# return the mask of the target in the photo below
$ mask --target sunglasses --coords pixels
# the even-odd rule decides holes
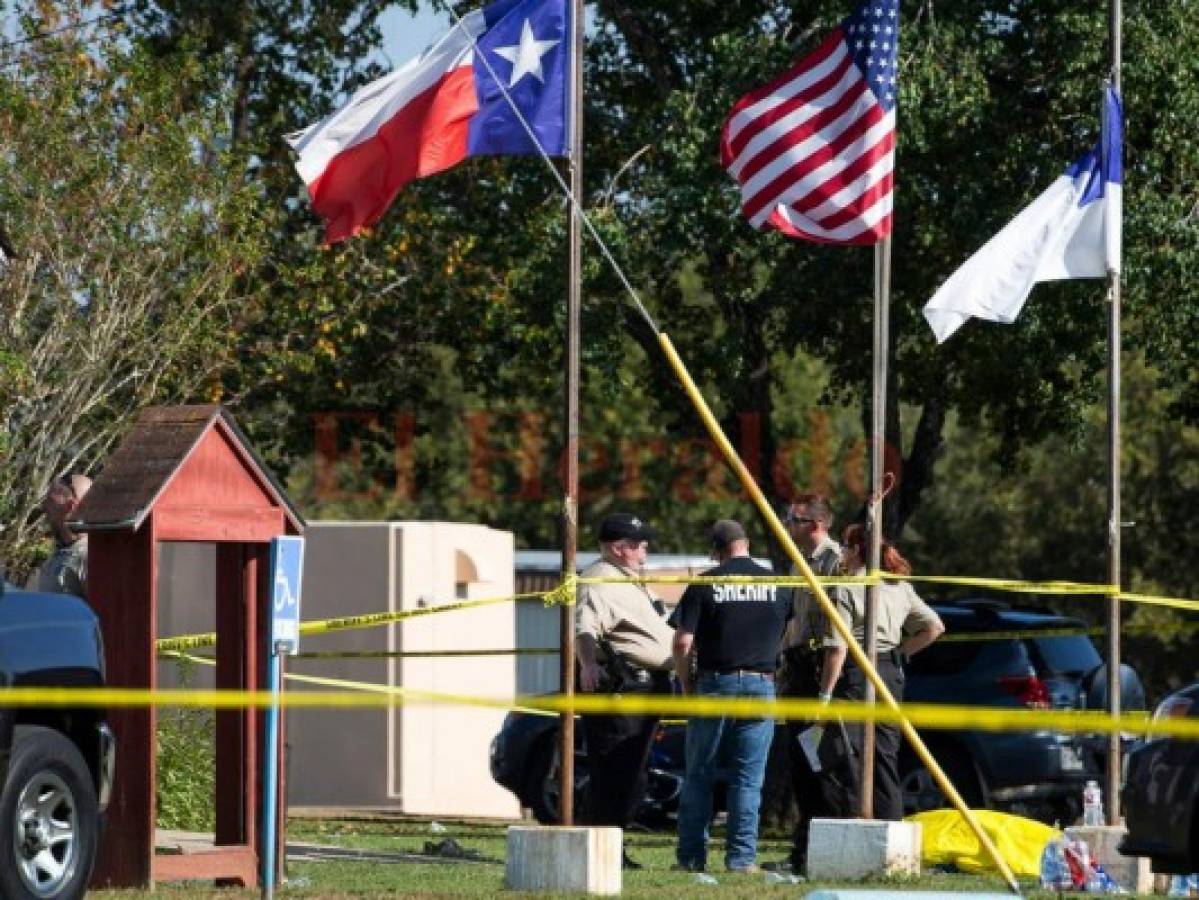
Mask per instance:
[[[785,524],[792,524],[813,525],[817,523],[816,519],[810,517],[796,516],[789,513],[785,519]]]

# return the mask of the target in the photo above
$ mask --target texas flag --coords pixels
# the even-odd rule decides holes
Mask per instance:
[[[302,131],[286,136],[298,154],[297,169],[307,185],[314,210],[326,221],[325,242],[341,241],[379,220],[405,183],[443,171],[471,156],[535,154],[566,156],[568,147],[568,99],[571,27],[565,0],[499,0],[486,8],[469,13],[421,56],[388,75],[359,89],[344,108]],[[537,139],[531,140],[521,115]]]

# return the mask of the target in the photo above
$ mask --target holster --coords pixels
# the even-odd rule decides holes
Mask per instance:
[[[647,692],[661,687],[660,682],[667,679],[666,673],[655,673],[632,662],[616,651],[606,641],[600,641],[599,645],[603,653],[601,664],[603,675],[600,686],[602,690],[611,693]]]
[[[818,694],[822,655],[820,651],[809,644],[804,644],[790,647],[783,651],[779,675],[779,694],[785,696],[814,697]]]

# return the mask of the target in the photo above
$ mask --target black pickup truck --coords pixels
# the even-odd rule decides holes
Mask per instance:
[[[100,835],[101,818],[110,798],[115,762],[115,744],[103,710],[94,708],[0,707],[0,896],[8,900],[62,900],[83,896],[92,871]],[[0,581],[0,687],[98,687],[104,684],[104,653],[97,617],[83,600],[73,596],[22,591]]]

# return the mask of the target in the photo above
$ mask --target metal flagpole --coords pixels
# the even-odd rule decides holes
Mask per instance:
[[[1122,465],[1121,442],[1121,281],[1118,269],[1113,269],[1109,259],[1109,294],[1108,329],[1109,359],[1108,428],[1109,485],[1108,548],[1108,582],[1118,591],[1121,585],[1121,469]],[[1121,630],[1120,598],[1112,593],[1107,602],[1108,630],[1108,691],[1111,714],[1117,718],[1121,712],[1120,682]],[[1110,826],[1120,823],[1119,794],[1121,775],[1121,740],[1119,732],[1113,731],[1108,738],[1108,762],[1106,775],[1107,821]],[[1122,37],[1120,0],[1109,0],[1110,74],[1112,85],[1119,96],[1121,86],[1121,49]]]
[[[871,484],[868,506],[869,528],[869,570],[873,573],[879,572],[881,561],[883,490],[883,473],[885,450],[886,397],[889,344],[889,307],[891,252],[892,239],[889,235],[875,245],[875,267],[873,369],[871,412],[871,448],[870,452]],[[875,727],[873,721],[864,723],[860,786],[860,816],[865,819],[873,818]],[[876,665],[877,649],[877,610],[881,584],[870,584],[868,588],[864,623],[865,639],[863,648],[872,665]],[[875,686],[867,681],[865,701],[875,703]]]
[[[564,580],[575,576],[577,567],[579,405],[582,211],[583,177],[582,135],[583,131],[583,0],[571,0],[570,156],[569,161],[572,202],[569,214],[568,310],[565,361],[564,448],[562,530],[562,575]],[[569,711],[561,713],[559,734],[560,784],[560,824],[572,825],[574,817],[574,765],[575,725],[573,713]],[[576,658],[573,604],[561,606],[560,633],[560,672],[562,693],[569,703],[574,691]]]

